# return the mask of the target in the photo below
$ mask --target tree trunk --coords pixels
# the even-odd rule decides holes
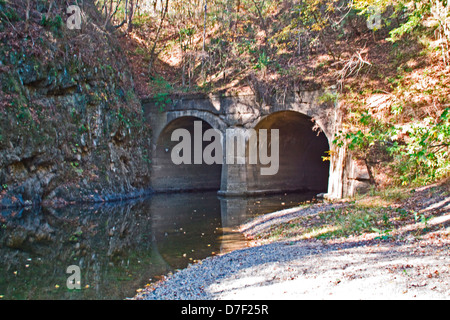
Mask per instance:
[[[158,27],[154,42],[150,53],[149,72],[150,74],[152,71],[153,65],[155,58],[154,56],[157,43],[159,39],[160,32],[162,28],[163,23],[166,15],[168,11],[168,4],[169,0],[166,0],[165,3],[165,7],[164,7],[160,22],[160,23]]]
[[[367,156],[364,158],[364,162],[366,166],[368,172],[369,178],[370,185],[371,184],[376,186],[376,182],[375,178],[373,174],[372,168],[368,161]]]
[[[127,32],[131,32],[133,28],[132,22],[134,11],[134,0],[130,0],[130,6],[128,18],[127,27]]]

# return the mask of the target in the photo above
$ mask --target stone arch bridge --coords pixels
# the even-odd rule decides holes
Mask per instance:
[[[211,95],[201,94],[177,96],[170,97],[170,102],[163,104],[154,99],[143,99],[142,103],[144,112],[153,132],[151,184],[155,192],[173,192],[203,190],[218,190],[219,194],[226,196],[247,196],[255,194],[276,193],[295,191],[313,191],[326,194],[329,198],[339,198],[352,195],[359,189],[367,186],[369,176],[352,159],[346,150],[338,148],[332,144],[333,138],[340,126],[339,112],[334,103],[324,103],[319,99],[323,92],[319,90],[298,92],[281,103],[265,103],[260,101],[253,95]],[[183,129],[195,136],[195,124],[201,122],[202,134],[209,129],[216,129],[223,133],[223,138],[232,128],[253,129],[257,132],[261,129],[279,129],[279,165],[277,173],[273,175],[261,175],[262,164],[237,163],[231,164],[224,160],[221,164],[193,164],[174,164],[171,158],[171,150],[180,142],[172,140],[172,133],[177,129]],[[323,161],[323,157],[328,156],[327,151],[331,151],[331,161]],[[203,141],[203,149],[211,142]],[[196,151],[192,145],[192,154]],[[247,146],[246,157],[249,155]]]

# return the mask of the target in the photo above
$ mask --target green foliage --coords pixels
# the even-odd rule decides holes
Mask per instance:
[[[387,40],[393,42],[397,41],[398,40],[403,36],[410,33],[421,24],[422,20],[421,17],[416,14],[412,15],[411,15],[406,23],[402,24],[397,28],[394,29],[389,32],[390,36]]]
[[[75,231],[69,238],[69,241],[74,243],[79,242],[80,239],[83,233],[81,230],[79,230]]]
[[[343,131],[339,131],[334,140],[333,143],[342,148],[346,144],[349,149],[353,151],[358,152],[363,159],[367,159],[370,149],[378,142],[385,143],[389,138],[389,129],[387,125],[373,118],[371,114],[366,110],[359,113],[359,119],[357,125],[354,126],[360,129],[353,131],[349,131],[345,133]]]
[[[318,98],[319,102],[324,103],[333,103],[333,104],[337,102],[338,100],[338,94],[337,92],[333,92],[327,91]]]
[[[173,86],[165,79],[161,76],[154,76],[156,77],[151,77],[151,81],[150,85],[155,88],[158,92],[172,92],[173,90]]]
[[[179,37],[180,41],[184,41],[187,39],[191,40],[192,38],[195,34],[195,28],[191,27],[186,27],[188,28],[181,28],[179,31]],[[187,49],[186,47],[185,49]]]
[[[15,22],[20,21],[20,18],[16,11],[12,8],[8,7],[5,1],[1,0],[3,1],[0,1],[0,21],[1,23],[6,22]]]
[[[123,108],[119,108],[119,109],[115,114],[116,117],[119,121],[121,123],[127,128],[130,128],[131,124],[131,120],[129,118],[126,114],[126,112]]]
[[[70,162],[70,164],[72,168],[78,175],[82,175],[84,171],[83,169],[79,167],[81,165],[77,162]]]
[[[169,96],[169,93],[157,93],[154,97],[154,98],[156,101],[156,103],[155,104],[160,107],[159,108],[160,112],[163,112],[166,105],[170,104],[172,101]]]
[[[270,62],[270,59],[264,51],[263,52],[259,54],[258,60],[256,65],[255,68],[256,69],[263,70],[261,69],[267,68]]]
[[[388,32],[390,36],[387,40],[393,42],[397,41],[405,35],[410,34],[415,30],[422,25],[426,18],[430,15],[430,11],[432,6],[432,1],[428,0],[398,0],[394,1],[380,0],[355,0],[354,5],[360,14],[366,15],[370,14],[372,8],[376,8],[379,10],[380,14],[389,12],[390,13],[389,17],[385,18],[385,25],[390,26],[395,19],[397,26]]]
[[[377,228],[373,227],[371,229],[379,234],[380,235],[374,238],[376,240],[388,240],[393,237],[392,236],[390,233],[392,230],[389,229],[385,230],[381,230]]]
[[[408,138],[403,143],[395,142],[388,150],[397,157],[398,163],[396,166],[399,173],[402,184],[419,183],[419,184],[431,182],[447,175],[450,171],[450,156],[449,152],[450,140],[450,108],[446,108],[437,120],[429,117],[421,121],[413,122],[407,125],[402,125],[396,126],[391,131],[393,136],[400,134],[406,134]]]
[[[403,185],[428,183],[445,176],[450,172],[450,156],[449,152],[450,140],[450,108],[446,108],[437,120],[429,117],[421,121],[414,121],[405,125],[394,125],[384,124],[377,121],[366,111],[360,113],[359,126],[359,130],[350,131],[345,133],[341,131],[337,134],[333,143],[341,147],[347,145],[349,149],[355,151],[362,159],[367,159],[370,149],[376,144],[384,144],[389,153],[393,156],[395,160],[393,166],[398,175],[398,178]]]
[[[389,220],[389,208],[385,208],[377,205],[375,206],[369,206],[357,204],[352,204],[349,208],[337,209],[333,208],[329,211],[318,214],[322,223],[328,227],[321,229],[325,231],[316,235],[319,238],[327,238],[356,235],[366,232],[374,231],[380,234],[376,239],[386,240],[390,238],[391,229],[383,229],[390,225]]]
[[[173,88],[171,84],[161,76],[156,76],[158,77],[152,77],[152,85],[157,93],[152,97],[156,100],[155,101],[157,106],[159,106],[159,111],[163,112],[166,105],[167,105],[173,102],[172,101],[169,96],[173,92]]]
[[[301,25],[308,29],[312,31],[321,31],[330,26],[331,22],[331,16],[336,10],[335,4],[339,3],[337,0],[306,0],[299,3],[296,9],[299,13],[299,21]]]
[[[46,15],[42,15],[42,17],[40,23],[42,26],[47,27],[56,35],[58,36],[62,36],[61,29],[62,31],[63,21],[60,15],[56,15],[53,19],[49,17],[46,17]]]

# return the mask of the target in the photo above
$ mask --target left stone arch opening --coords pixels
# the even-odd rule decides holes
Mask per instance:
[[[158,138],[152,164],[152,186],[155,191],[160,192],[185,192],[194,191],[219,190],[221,182],[221,163],[206,164],[203,160],[201,164],[195,164],[194,158],[196,150],[194,150],[195,145],[194,140],[196,138],[193,125],[201,123],[201,138],[206,131],[213,128],[209,123],[197,117],[191,116],[183,116],[172,121],[162,130]],[[184,129],[183,131],[189,134],[191,138],[190,149],[190,163],[185,163],[175,164],[172,156],[172,152],[175,147],[180,144],[180,140],[172,141],[172,133],[178,129]],[[202,152],[211,142],[202,140]]]

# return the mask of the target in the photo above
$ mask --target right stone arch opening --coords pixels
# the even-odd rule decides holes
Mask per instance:
[[[249,192],[272,192],[313,191],[326,193],[328,190],[328,185],[330,166],[329,161],[323,161],[330,149],[328,140],[324,132],[317,127],[311,117],[305,115],[295,111],[280,111],[271,114],[263,118],[254,128],[258,136],[258,144],[260,141],[260,129],[267,129],[268,140],[268,154],[271,155],[272,149],[271,142],[271,129],[279,129],[279,152],[278,156],[279,164],[278,172],[273,175],[261,175],[261,168],[270,166],[261,164],[259,160],[256,164],[247,164],[247,187]]]

